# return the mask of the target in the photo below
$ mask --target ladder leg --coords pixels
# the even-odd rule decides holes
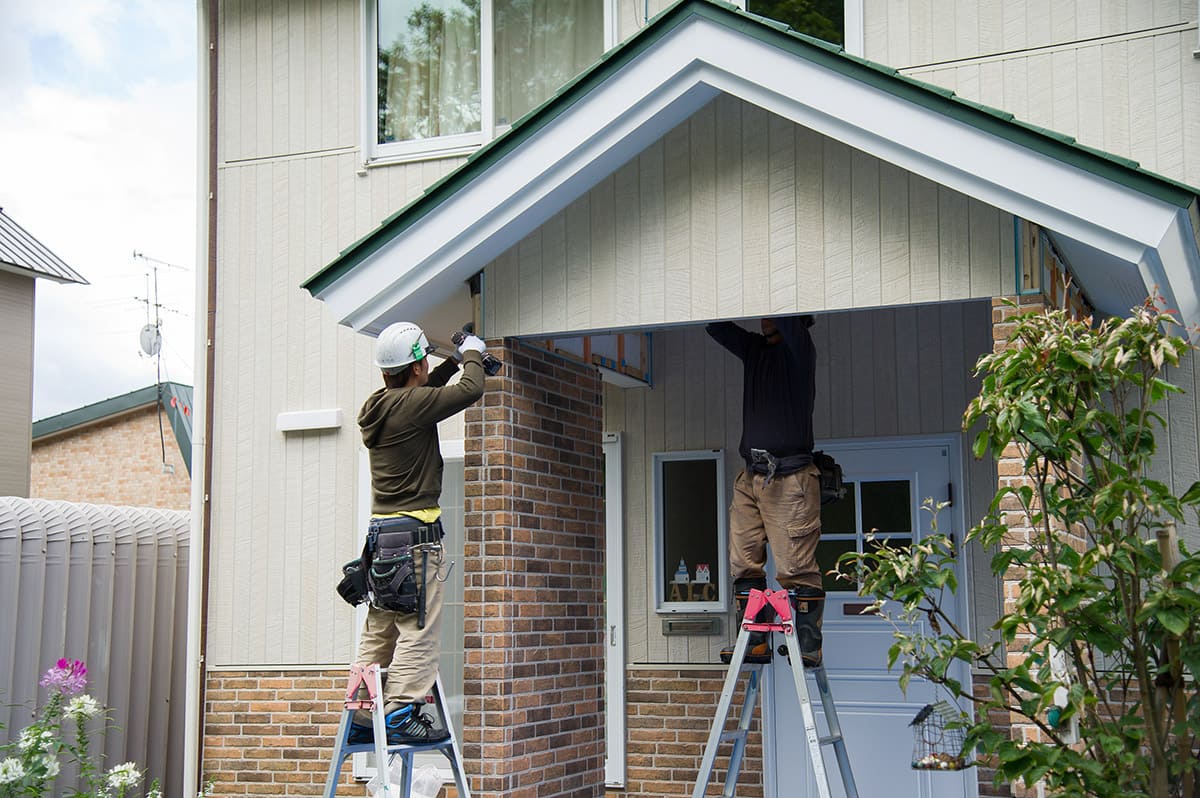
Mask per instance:
[[[435,695],[439,712],[449,734],[448,747],[441,747],[442,753],[449,759],[459,798],[471,798],[471,796],[463,768],[461,751],[445,698],[445,693],[439,675],[435,678]]]
[[[831,798],[831,792],[821,750],[821,743],[811,699],[809,694],[798,640],[794,626],[789,626],[785,632],[791,663],[791,667],[804,725],[806,740],[813,766],[813,770],[819,798]]]
[[[746,691],[727,772],[725,786],[722,794],[723,798],[734,798],[746,747],[748,733],[757,704],[760,682],[763,672],[763,665],[752,665],[750,669]]]
[[[749,633],[743,629],[739,634],[712,727],[706,745],[700,768],[691,798],[703,798],[707,785],[712,773],[725,722],[740,673],[739,665],[743,660],[748,645]]]
[[[345,751],[345,743],[348,732],[349,720],[351,715],[350,711],[343,710],[338,731],[337,741],[331,761],[324,794],[324,798],[334,798],[342,767],[347,755]]]
[[[823,707],[840,773],[847,798],[858,798],[857,790],[835,705],[830,688],[828,678],[823,665],[813,670],[815,679]]]

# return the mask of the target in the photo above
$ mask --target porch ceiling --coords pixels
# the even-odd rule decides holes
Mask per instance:
[[[398,318],[420,318],[426,309],[463,302],[464,280],[721,93],[727,93],[843,143],[1049,229],[1066,254],[1089,299],[1102,313],[1123,314],[1155,287],[1189,324],[1200,322],[1200,216],[1196,190],[1142,170],[1135,163],[1080,146],[1072,140],[1013,120],[1010,115],[975,104],[727,6],[704,0],[682,0],[438,184],[357,243],[303,285],[315,297],[328,303],[341,323],[373,335]]]

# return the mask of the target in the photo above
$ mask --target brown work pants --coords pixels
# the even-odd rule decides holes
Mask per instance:
[[[816,560],[816,550],[820,535],[820,500],[819,471],[814,464],[792,473],[774,477],[768,485],[765,475],[741,471],[735,481],[730,516],[730,562],[733,580],[765,578],[766,546],[770,544],[779,583],[785,590],[802,586],[821,588],[822,576]]]
[[[424,579],[426,594],[425,628],[417,629],[417,613],[401,613],[369,607],[360,638],[357,659],[362,664],[378,663],[388,676],[383,692],[385,704],[421,702],[432,692],[438,669],[442,599],[442,582],[438,579],[442,558],[440,550],[430,553]],[[417,553],[418,570],[422,558]]]

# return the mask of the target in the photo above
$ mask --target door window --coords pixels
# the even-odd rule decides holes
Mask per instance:
[[[911,545],[913,539],[914,521],[917,505],[911,476],[881,475],[845,481],[846,492],[842,500],[822,506],[822,535],[818,547],[817,558],[823,569],[823,588],[828,591],[856,591],[858,586],[852,586],[828,572],[834,568],[839,557],[850,552],[862,552],[885,541],[892,547]],[[867,540],[867,533],[873,533],[874,541]]]

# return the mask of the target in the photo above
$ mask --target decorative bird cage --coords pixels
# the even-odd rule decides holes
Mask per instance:
[[[945,700],[923,706],[909,725],[914,730],[914,745],[911,765],[913,769],[955,771],[965,769],[969,764],[964,756],[965,732],[961,725],[962,713]]]

